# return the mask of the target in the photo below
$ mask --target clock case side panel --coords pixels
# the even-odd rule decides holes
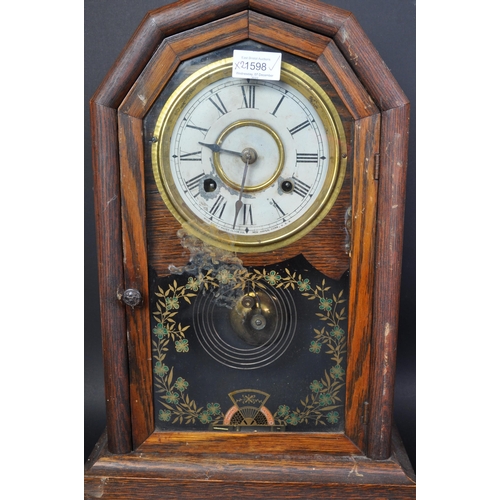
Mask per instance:
[[[355,120],[353,137],[352,208],[348,230],[351,236],[350,249],[350,282],[349,313],[348,370],[346,376],[347,393],[351,395],[347,400],[345,433],[362,449],[366,451],[367,443],[367,416],[366,412],[369,402],[371,351],[373,284],[378,181],[376,173],[380,147],[380,139],[381,115],[376,105],[361,83],[335,43],[331,41],[318,60],[318,64],[330,80]]]
[[[409,104],[382,112],[380,160],[379,193],[375,255],[376,263],[374,281],[371,378],[376,377],[377,382],[370,390],[370,414],[367,452],[370,457],[379,460],[387,459],[391,454],[390,441],[393,424],[393,405],[396,363],[401,271],[402,261],[405,196],[409,125]]]
[[[367,452],[369,457],[378,460],[386,460],[391,454],[391,436],[393,425],[393,406],[397,344],[405,204],[406,176],[408,161],[410,102],[353,15],[349,16],[334,37],[336,43],[382,113],[379,168],[377,174],[379,189],[378,193],[373,308],[371,379],[375,381],[370,390]]]
[[[146,232],[145,228],[144,179],[135,165],[143,163],[143,151],[141,134],[142,121],[118,112],[118,126],[120,149],[120,165],[122,197],[122,227],[124,275],[124,289],[135,289],[141,292],[141,303],[136,307],[126,307],[129,372],[130,404],[133,446],[134,450],[154,429],[151,412],[152,406],[152,397],[150,389],[152,380],[150,357],[151,349],[150,337],[143,332],[150,332],[149,298]]]
[[[106,412],[109,449],[115,453],[126,453],[132,449],[130,407],[128,361],[125,311],[117,296],[123,290],[124,276],[123,266],[121,214],[118,147],[116,111],[93,101],[90,107],[92,130],[92,151],[94,171],[94,199],[96,218],[96,231],[99,267],[99,283],[105,392],[106,396]]]
[[[377,159],[380,143],[380,113],[355,121],[355,166],[353,176],[353,190],[351,224],[351,254],[349,312],[348,367],[346,378],[347,392],[352,396],[347,400],[346,417],[346,434],[362,449],[366,452],[367,446],[367,407],[369,400],[369,391],[372,390],[373,381],[370,370],[372,361],[371,348],[374,291],[373,286],[378,182],[375,177]]]

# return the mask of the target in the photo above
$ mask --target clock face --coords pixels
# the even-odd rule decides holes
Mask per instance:
[[[152,161],[155,179],[164,201],[177,219],[189,232],[216,246],[241,252],[258,252],[284,246],[303,236],[317,225],[332,207],[342,186],[346,165],[345,134],[338,114],[330,99],[313,79],[291,64],[283,63],[280,81],[238,79],[231,76],[232,58],[225,58],[203,67],[181,83],[166,102],[156,122],[152,152]]]

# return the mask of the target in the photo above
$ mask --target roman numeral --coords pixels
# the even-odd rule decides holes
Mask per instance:
[[[180,155],[180,161],[201,161],[201,151],[195,151],[197,152],[187,153]]]
[[[247,87],[243,86],[241,86],[241,88],[243,96],[244,103],[244,107],[249,108],[255,108],[255,85],[248,85]]]
[[[308,120],[307,120],[302,123],[289,130],[292,135],[293,135],[307,127],[310,124]]]
[[[243,225],[253,225],[252,205],[248,204],[243,204]]]
[[[203,172],[202,173],[198,175],[185,182],[187,187],[189,191],[191,191],[194,197],[197,197],[200,193],[200,181],[204,176]]]
[[[196,125],[188,123],[186,126],[186,127],[197,130],[202,131],[204,136],[208,131],[208,129],[196,126]]]
[[[311,187],[302,181],[293,176],[292,177],[292,178],[294,182],[294,192],[304,198],[308,193]]]
[[[228,201],[225,201],[222,195],[219,195],[215,202],[210,211],[210,214],[219,218],[219,219],[222,218],[227,202]]]
[[[274,116],[276,116],[276,113],[281,105],[285,97],[285,95],[283,95],[279,101],[273,112],[271,114]]]
[[[318,153],[298,153],[297,151],[296,156],[296,162],[299,163],[318,163]]]
[[[276,202],[273,198],[271,201],[273,206],[275,207],[279,214],[282,214],[280,215],[284,216],[286,215],[284,211],[281,208]]]
[[[209,101],[214,105],[221,115],[228,113],[227,109],[226,108],[219,95],[220,94],[216,94],[215,97],[217,98],[218,102],[218,103],[214,101],[210,96]]]

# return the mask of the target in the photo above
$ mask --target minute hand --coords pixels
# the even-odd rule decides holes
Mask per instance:
[[[228,150],[222,148],[217,144],[210,144],[199,142],[200,145],[207,147],[213,152],[218,153],[225,153],[235,155],[241,157],[243,156],[241,152],[239,152]]]

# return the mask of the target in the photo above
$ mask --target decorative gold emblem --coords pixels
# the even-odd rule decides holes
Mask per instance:
[[[224,425],[242,425],[251,426],[274,425],[274,418],[267,408],[264,406],[270,395],[262,391],[254,389],[245,389],[232,392],[228,395],[235,406],[229,409],[225,415]]]

